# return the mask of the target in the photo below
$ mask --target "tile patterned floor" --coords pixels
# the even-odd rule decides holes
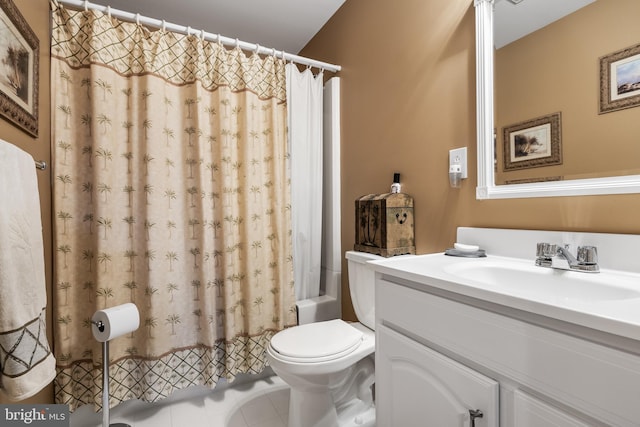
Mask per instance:
[[[250,378],[240,379],[233,384],[213,391],[202,387],[195,387],[177,392],[161,402],[151,404],[139,401],[128,401],[110,410],[110,423],[125,423],[135,427],[287,427],[287,418],[289,399],[289,387],[278,377],[274,375],[255,380]],[[94,413],[92,407],[84,406],[71,415],[70,427],[100,427],[102,422],[102,413]]]

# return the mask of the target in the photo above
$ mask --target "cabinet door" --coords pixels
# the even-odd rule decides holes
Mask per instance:
[[[557,427],[587,427],[590,425],[583,422],[563,411],[547,404],[517,389],[514,394],[514,425],[518,427],[538,427],[542,426]]]
[[[484,416],[475,419],[475,427],[498,427],[498,418],[499,384],[491,379],[379,323],[376,328],[377,341],[376,362],[376,413],[378,426],[429,427],[468,427],[472,425],[470,410],[480,410]]]

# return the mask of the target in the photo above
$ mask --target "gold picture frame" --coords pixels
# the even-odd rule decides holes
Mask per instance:
[[[34,137],[38,137],[38,112],[39,52],[39,42],[37,37],[15,5],[12,0],[0,0],[0,115]]]
[[[636,78],[630,77],[640,73],[640,43],[604,56],[600,58],[600,91],[599,114],[640,106],[640,81]]]
[[[503,128],[504,156],[503,170],[506,171],[562,164],[561,117],[561,113],[557,112],[525,121]]]

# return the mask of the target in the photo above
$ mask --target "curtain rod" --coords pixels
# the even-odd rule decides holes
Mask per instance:
[[[250,43],[211,33],[185,26],[175,24],[129,12],[104,6],[84,0],[58,0],[59,3],[80,9],[85,8],[85,10],[91,9],[100,11],[109,15],[115,17],[145,25],[153,28],[162,29],[189,35],[197,35],[209,41],[218,41],[224,45],[237,46],[246,51],[255,51],[260,54],[277,56],[286,60],[332,72],[337,72],[341,70],[340,66],[288,53],[283,50],[279,51],[275,49],[266,48],[254,43]]]

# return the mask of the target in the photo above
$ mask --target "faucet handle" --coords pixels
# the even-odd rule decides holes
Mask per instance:
[[[556,244],[544,243],[537,243],[537,247],[536,254],[537,257],[552,257],[556,255],[558,250]]]
[[[597,247],[593,246],[578,246],[577,253],[577,259],[580,263],[587,264],[597,264],[598,260]]]

